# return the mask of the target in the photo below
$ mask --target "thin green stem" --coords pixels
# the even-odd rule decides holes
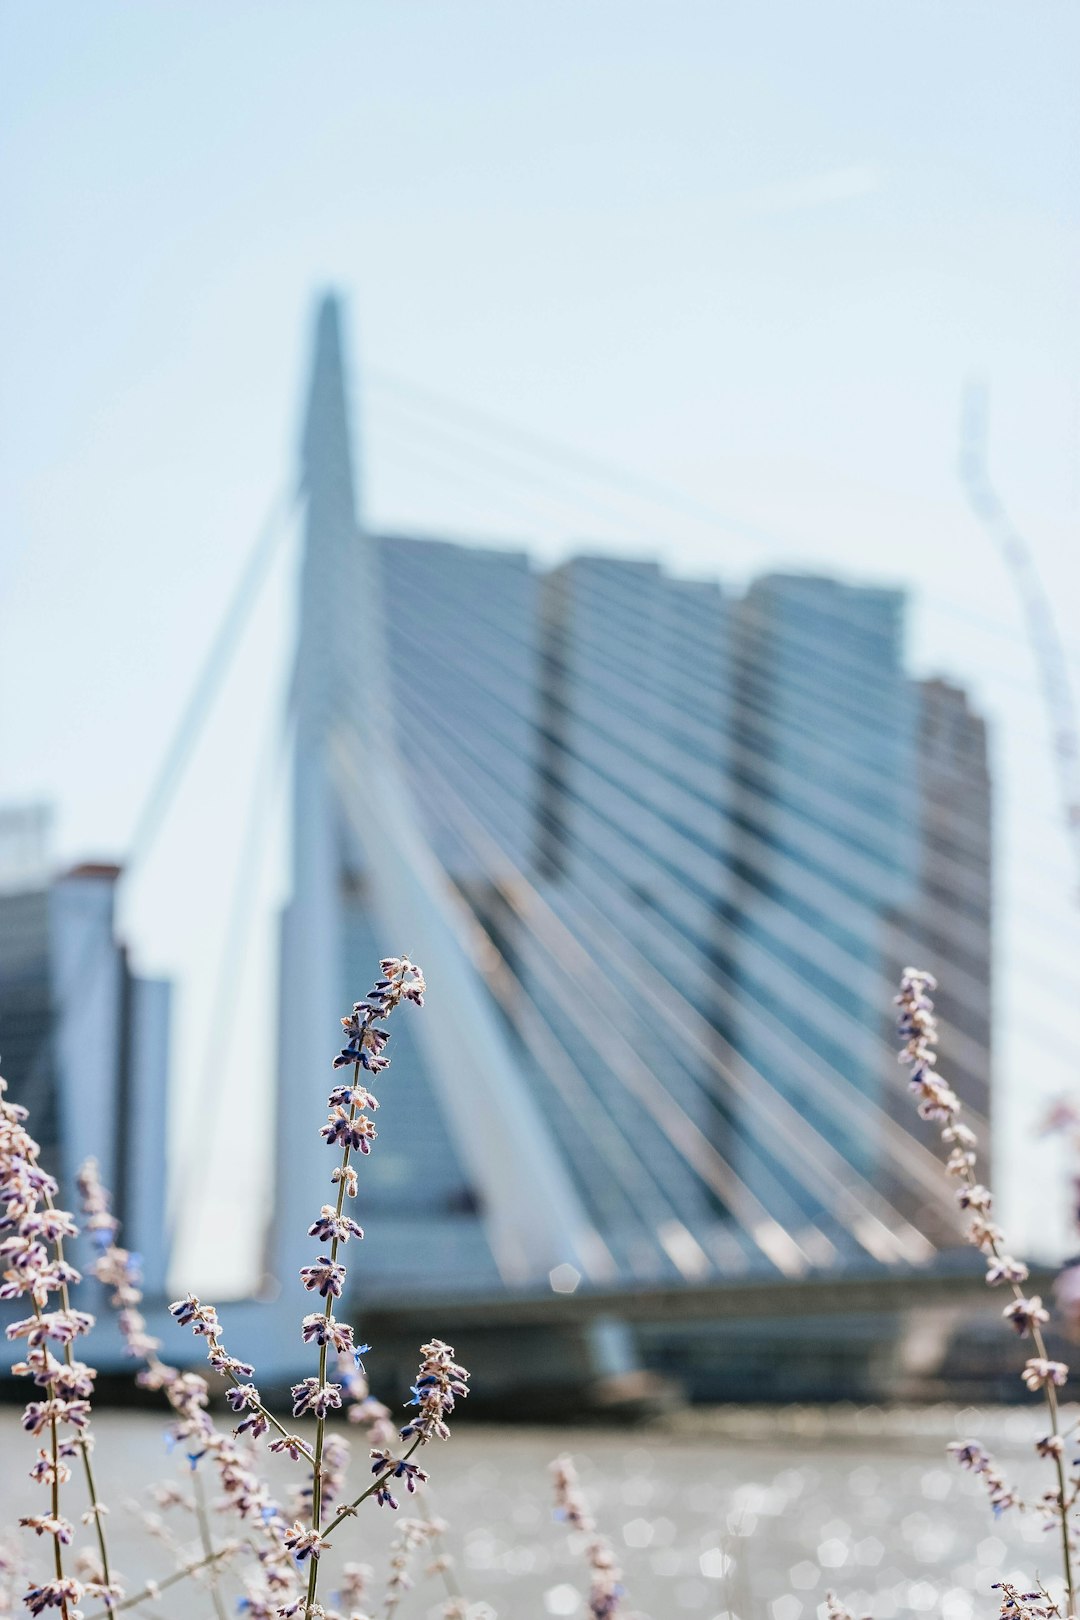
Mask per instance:
[[[1023,1307],[1027,1303],[1020,1283],[1008,1275],[996,1228],[985,1218],[992,1204],[975,1177],[975,1135],[969,1132],[966,1143],[950,1133],[961,1107],[956,1101],[943,1109],[950,1126],[942,1132],[942,1140],[953,1142],[954,1150],[946,1170],[952,1174],[958,1174],[968,1192],[980,1192],[980,1198],[968,1200],[967,1207],[976,1212],[984,1229],[981,1233],[973,1226],[967,1239],[992,1256],[1008,1279],[1015,1301]],[[903,1033],[909,1037],[900,1058],[919,1065],[936,1063],[937,1032],[932,1015],[933,1002],[923,993],[936,984],[930,975],[916,975],[913,984],[905,972],[899,1000],[904,1009]],[[1057,1442],[1052,1453],[1058,1485],[1057,1500],[1068,1616],[1072,1620],[1076,1613],[1075,1590],[1069,1529],[1067,1481],[1060,1430],[1058,1399],[1053,1379],[1047,1375],[1042,1384],[1050,1425],[1050,1437]],[[1015,1318],[1023,1334],[1028,1330],[1038,1357],[1047,1362],[1045,1342],[1038,1322],[1030,1320],[1025,1311]]]
[[[60,1484],[59,1479],[60,1453],[57,1417],[53,1416],[49,1419],[50,1441],[51,1479],[50,1501],[51,1505],[51,1516],[54,1521],[59,1518],[60,1498]],[[59,1535],[53,1534],[54,1571],[57,1581],[62,1580],[64,1575],[62,1549]],[[50,1402],[58,1399],[55,1381],[50,1380],[46,1387],[46,1396]],[[40,1323],[42,1317],[42,1309],[35,1297],[31,1296],[34,1313]],[[69,1609],[66,1597],[61,1600],[62,1620],[69,1620]]]
[[[1054,1461],[1058,1484],[1058,1497],[1064,1572],[1067,1597],[1067,1612],[1071,1620],[1076,1611],[1071,1547],[1066,1500],[1067,1492],[1067,1482],[1064,1458],[1057,1450],[1054,1455]],[[1059,1410],[1056,1389],[1049,1378],[1044,1386],[1051,1427],[1051,1435],[1059,1436]],[[1041,1332],[1037,1325],[1032,1325],[1032,1338],[1039,1356],[1046,1359],[1046,1346]],[[1018,1288],[1017,1295],[1022,1297]]]
[[[1053,1459],[1058,1483],[1058,1513],[1061,1536],[1064,1578],[1067,1598],[1067,1613],[1070,1618],[1076,1614],[1075,1590],[1067,1509],[1067,1480],[1064,1460],[1060,1451],[1055,1451]],[[1048,1378],[1042,1386],[1049,1419],[1051,1437],[1060,1438],[1059,1409],[1056,1390],[1052,1380]],[[1030,1329],[1032,1342],[1038,1357],[1048,1360],[1045,1341],[1039,1325],[1033,1322]],[[998,1241],[991,1233],[987,1241],[987,1248],[995,1260],[1002,1261],[1005,1257]],[[978,1184],[972,1165],[965,1163],[962,1174],[967,1187],[973,1188]],[[1010,1284],[1015,1301],[1023,1301],[1025,1296],[1019,1284],[1012,1280]]]
[[[217,1578],[217,1572],[212,1566],[212,1560],[215,1552],[210,1524],[206,1506],[205,1493],[201,1476],[196,1468],[193,1478],[193,1493],[203,1553],[210,1569],[209,1581],[214,1609],[219,1620],[227,1620]]]
[[[418,1436],[401,1459],[392,1459],[388,1467],[377,1476],[369,1487],[350,1503],[341,1508],[325,1530],[326,1535],[331,1534],[344,1519],[353,1515],[362,1503],[376,1492],[379,1488],[392,1474],[399,1461],[408,1461],[423,1442],[423,1436]]]
[[[456,1574],[456,1569],[453,1561],[449,1554],[444,1553],[439,1558],[439,1568],[448,1597],[452,1599],[462,1599],[464,1595]],[[443,1543],[444,1539],[441,1535],[436,1538],[439,1544]]]
[[[81,1434],[77,1442],[81,1458],[92,1512],[102,1571],[102,1580],[106,1587],[111,1586],[111,1577],[104,1523],[104,1508],[98,1497],[91,1459],[91,1442],[87,1436]],[[62,1308],[66,1312],[71,1310],[70,1292],[66,1282],[60,1282],[60,1292]],[[73,1347],[70,1341],[64,1345],[65,1361],[69,1367],[74,1363]],[[64,1255],[62,1238],[55,1239],[56,1256],[59,1263],[63,1263]],[[51,1197],[47,1194],[45,1200],[46,1205],[52,1212],[56,1208]]]
[[[230,1544],[217,1550],[209,1557],[185,1566],[159,1581],[145,1586],[138,1592],[122,1600],[110,1609],[100,1611],[88,1617],[88,1620],[110,1620],[111,1616],[154,1598],[159,1594],[181,1581],[193,1576],[203,1569],[233,1555],[244,1542]]]
[[[50,1420],[52,1477],[51,1494],[51,1514],[54,1519],[59,1518],[59,1485],[58,1474],[59,1458],[58,1427],[56,1417]],[[63,1567],[61,1543],[58,1535],[53,1535],[55,1573],[58,1580],[63,1578]],[[51,1400],[55,1398],[54,1386],[50,1386],[49,1391]],[[67,1613],[66,1599],[63,1604],[65,1617]]]
[[[321,1409],[317,1416],[313,1466],[312,1511],[312,1527],[315,1532],[321,1532],[322,1492],[322,1461],[325,1433],[325,1416]],[[344,1205],[346,1178],[351,1152],[350,1142],[345,1140],[339,1172],[335,1215],[340,1220]],[[309,1614],[315,1603],[318,1579],[319,1561],[316,1553],[311,1556],[308,1582],[307,1607]],[[327,1336],[324,1332],[319,1355],[318,1385],[320,1393],[325,1386],[328,1351]],[[324,1320],[328,1324],[333,1318],[333,1294],[328,1290],[325,1301]],[[336,1229],[331,1242],[330,1256],[331,1266],[336,1262],[340,1242]],[[360,1066],[358,1061],[353,1067],[353,1090],[358,1089]],[[357,1105],[354,1099],[350,1104],[349,1125],[356,1119]]]
[[[436,1522],[432,1515],[430,1503],[423,1494],[420,1501],[420,1512],[425,1521],[432,1527],[434,1540],[438,1548],[444,1549],[437,1555],[438,1566],[448,1598],[461,1600],[464,1595],[458,1579],[453,1559],[445,1550],[445,1537],[441,1529],[435,1528]]]

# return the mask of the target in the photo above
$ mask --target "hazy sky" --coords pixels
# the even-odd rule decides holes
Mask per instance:
[[[1074,983],[1080,933],[1031,658],[1009,574],[967,511],[954,472],[960,392],[973,373],[991,383],[993,476],[1033,547],[1079,667],[1080,381],[1078,12],[1074,3],[951,0],[728,4],[720,0],[277,0],[252,4],[2,0],[0,21],[0,797],[55,800],[61,854],[119,853],[259,523],[292,476],[313,294],[330,282],[349,294],[365,509],[371,522],[564,551],[579,543],[661,556],[671,567],[742,580],[755,568],[795,563],[924,587],[911,629],[915,666],[962,677],[992,721],[999,774],[1001,1072],[1011,1206],[1031,1231],[1032,1122],[1042,1096],[1073,1082],[1080,1042]],[[212,986],[258,760],[273,781],[272,718],[287,668],[289,555],[285,552],[177,807],[126,902],[139,962],[178,977],[177,1064],[188,1099],[203,1082]],[[274,1023],[264,1005],[279,816],[267,790],[263,874],[252,881],[242,1016]],[[461,410],[429,409],[404,383],[627,470],[622,488],[528,455]],[[225,1067],[241,1097],[255,1082],[247,1037]],[[646,498],[628,479],[649,478],[686,492],[683,505]],[[230,1168],[230,1185],[259,1200],[257,1166]]]

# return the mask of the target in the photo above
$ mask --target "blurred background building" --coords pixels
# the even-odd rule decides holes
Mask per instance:
[[[29,1127],[42,1148],[42,1161],[61,1181],[66,1199],[73,1198],[75,1172],[87,1157],[97,1158],[105,1184],[114,1190],[114,1209],[123,1222],[128,1247],[140,1254],[147,1291],[154,1298],[164,1293],[167,1258],[166,1227],[167,1133],[170,985],[134,975],[114,927],[115,889],[121,873],[115,865],[87,863],[55,873],[49,855],[50,812],[43,806],[19,806],[0,809],[0,1072],[8,1082],[10,1098],[30,1109]]]
[[[359,1246],[349,1270],[366,1304],[689,1289],[926,1267],[958,1240],[951,1190],[907,1100],[889,1016],[898,970],[915,960],[942,978],[942,1058],[984,1140],[991,1109],[991,797],[985,728],[958,686],[906,673],[903,591],[794,572],[765,574],[739,593],[644,562],[584,554],[545,568],[523,553],[364,530],[357,491],[340,306],[332,295],[320,302],[302,443],[298,632],[288,705],[291,785],[289,898],[281,922],[276,1162],[263,1291],[288,1301],[326,1164],[319,1133],[339,1015],[366,990],[381,955],[405,949],[429,972],[428,1007],[396,1019],[393,1069],[380,1085],[379,1148],[363,1165],[363,1221],[375,1240]],[[93,864],[52,872],[46,811],[29,807],[0,818],[0,1051],[14,1098],[29,1104],[47,1159],[69,1185],[79,1159],[94,1153],[154,1295],[165,1278],[170,987],[133,975],[114,924],[119,867]],[[588,1353],[595,1365],[621,1371],[634,1362],[611,1318]],[[201,1137],[230,1130],[214,1054]]]
[[[497,1011],[500,1046],[490,1087],[514,1083],[536,1108],[529,1127],[544,1156],[569,1172],[595,1262],[552,1252],[551,1287],[622,1280],[628,1286],[926,1261],[958,1237],[949,1191],[905,1095],[889,1018],[897,972],[912,959],[944,979],[942,1057],[984,1133],[991,1106],[991,820],[985,730],[955,686],[911,680],[904,667],[904,593],[809,575],[766,575],[740,596],[641,562],[585,556],[542,570],[525,554],[398,535],[368,537],[358,517],[339,308],[332,297],[321,305],[304,442],[305,537],[294,705],[293,894],[285,920],[279,1179],[270,1267],[287,1275],[299,1257],[308,1192],[301,1144],[321,1101],[333,1014],[361,994],[379,954],[402,943],[421,954],[380,893],[379,861],[423,872],[451,902],[449,931],[429,949],[453,951]],[[492,1211],[484,1174],[470,1168],[469,1133],[484,1130],[400,1022],[394,1070],[381,1091],[380,1149],[365,1165],[365,1201],[380,1237],[356,1258],[366,1294],[499,1289],[491,1226],[530,1219],[525,1173],[519,1212]],[[393,779],[409,834],[398,839],[385,811],[356,803],[364,778]],[[440,975],[434,964],[425,1026],[440,1030]],[[335,750],[352,759],[351,780],[334,766]],[[477,1061],[467,1045],[455,1058],[459,1071]],[[501,1156],[497,1126],[485,1162]],[[386,823],[371,843],[364,821]]]

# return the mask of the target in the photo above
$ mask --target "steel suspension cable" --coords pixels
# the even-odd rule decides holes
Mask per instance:
[[[718,1030],[655,964],[643,954],[569,878],[560,878],[559,889],[572,891],[592,917],[592,926],[585,922],[585,934],[595,942],[598,954],[609,955],[635,972],[634,991],[647,999],[677,1037],[689,1042],[725,1083],[753,1099],[755,1091],[778,1097],[784,1106],[788,1147],[805,1141],[805,1126],[836,1170],[842,1162],[845,1177],[860,1180],[857,1173],[782,1096],[770,1081],[722,1038]],[[564,961],[568,953],[579,954],[583,945],[523,871],[454,788],[445,769],[436,779],[430,766],[422,802],[446,814],[444,801],[455,804],[457,817],[473,824],[472,836],[486,849],[485,870],[511,909],[534,929],[533,912],[546,916],[559,937],[557,949],[545,942],[556,961]],[[858,1089],[851,1086],[846,1108],[878,1131],[884,1127],[893,1151],[899,1142],[906,1151],[903,1168],[918,1182],[921,1194],[939,1205],[943,1213],[954,1214],[954,1204],[941,1180],[939,1162],[901,1125]],[[433,732],[425,731],[415,751],[419,759],[440,753],[448,760],[447,747]],[[731,1074],[732,1059],[747,1070],[750,1080],[743,1085]],[[714,1050],[717,1043],[732,1055],[726,1064]],[[905,1219],[882,1198],[880,1203],[903,1223]],[[529,895],[530,913],[523,911],[522,894]],[[868,1183],[864,1186],[871,1199],[879,1196]]]
[[[464,888],[447,874],[466,927],[472,931],[471,957],[512,1027],[572,1116],[586,1126],[587,1134],[569,1131],[563,1139],[583,1182],[595,1191],[595,1150],[603,1157],[631,1221],[639,1225],[648,1244],[655,1245],[660,1227],[675,1227],[686,1236],[676,1252],[683,1252],[687,1241],[696,1242],[679,1217],[646,1160],[634,1151],[619,1124],[598,1099],[570,1053],[539,1014],[522,981],[475,910]]]
[[[296,495],[287,491],[277,496],[260,528],[196,676],[196,680],[167,745],[149,789],[137,814],[114,891],[117,899],[151,849],[162,826],[243,633],[296,504]],[[72,979],[84,996],[90,994],[104,970],[106,955],[98,949],[96,939],[89,937]],[[40,1082],[50,1060],[58,1020],[55,1012],[33,1055],[26,1081],[28,1087]],[[59,1009],[64,1003],[69,987],[61,986],[56,1000]]]
[[[809,1055],[815,1089],[820,1090],[823,1080],[842,1114],[853,1109],[861,1111],[865,1120],[879,1124],[907,1154],[909,1163],[922,1169],[926,1191],[944,1198],[937,1157],[879,1105],[859,1091],[842,1071],[836,1070],[787,1025],[781,1025],[741,983],[736,987],[715,961],[689,936],[679,931],[679,950],[697,953],[713,984],[731,983],[730,997],[744,1008],[751,1007],[763,1025],[781,1031],[788,1041],[797,1042],[796,1051]],[[415,711],[426,710],[431,723],[420,739],[419,750],[445,750],[445,734],[454,734],[458,745],[454,760],[468,760],[472,769],[490,771],[490,767],[473,755],[468,737],[449,719],[428,705],[416,690],[410,695],[410,708]],[[591,844],[586,847],[589,866],[599,872],[606,871],[617,884],[623,880],[610,865],[600,845]],[[485,807],[490,811],[493,801],[490,791],[484,795]],[[505,788],[495,777],[487,784],[491,789]]]
[[[640,821],[643,811],[647,817],[662,816],[664,837],[669,841],[673,830],[687,842],[701,848],[703,853],[722,854],[719,846],[708,846],[684,827],[675,827],[668,809],[661,811],[647,801],[629,794],[624,784],[604,770],[593,752],[587,754],[576,751],[562,738],[548,734],[548,743],[571,763],[632,801],[636,820]],[[476,674],[475,662],[453,638],[442,638],[434,631],[429,631],[425,641],[425,653],[440,657],[448,668],[467,671],[477,686],[484,686]],[[641,850],[691,895],[697,895],[698,886],[686,869],[643,845]],[[532,722],[532,717],[515,710],[505,687],[497,691],[488,686],[485,691],[522,719]],[[853,1021],[843,1008],[836,1005],[831,1015],[864,1037],[867,1027]],[[942,1020],[942,1031],[950,1035],[955,1049],[963,1051],[969,1043],[962,1033]],[[597,721],[575,712],[575,717],[591,734],[605,735]],[[739,857],[760,841],[740,828]],[[891,994],[891,983],[880,977],[877,995],[883,1006]],[[578,811],[598,817],[597,806],[582,799],[575,799]],[[905,936],[898,926],[892,936],[897,945],[914,943],[921,948],[921,941]],[[882,1034],[876,1039],[882,1054],[892,1054],[892,1048]],[[608,740],[621,755],[628,749],[624,741],[610,736]],[[865,962],[848,951],[853,969],[865,972]],[[706,801],[708,806],[723,817],[728,808],[718,801]],[[845,897],[859,906],[867,904],[848,886]],[[636,834],[620,823],[620,835],[636,842]],[[825,942],[815,934],[814,947],[819,954]],[[788,928],[796,925],[796,920],[786,911],[785,923]],[[793,968],[784,968],[805,984],[805,979]],[[847,952],[847,948],[833,941],[830,947]],[[491,726],[491,716],[486,714],[480,723]],[[776,860],[776,852],[770,848],[767,853],[770,860]],[[651,762],[640,761],[654,771],[659,768]],[[796,867],[804,883],[811,879]],[[832,896],[824,895],[821,903],[828,905]],[[871,907],[870,912],[876,922],[880,916]],[[706,904],[704,891],[696,897]],[[769,877],[769,866],[763,866],[763,874]],[[982,1053],[975,1053],[973,1061],[979,1061]]]
[[[599,991],[615,1003],[615,1015],[622,1020],[636,1011],[628,995],[618,989],[601,965],[610,954],[632,974],[632,989],[666,1025],[672,1038],[686,1042],[758,1119],[757,1138],[798,1182],[811,1172],[817,1184],[813,1194],[876,1259],[927,1259],[934,1246],[834,1148],[761,1072],[743,1058],[675,987],[664,982],[651,963],[623,936],[610,937],[602,944],[594,931],[587,931],[598,948],[592,955],[515,862],[503,850],[444,777],[428,769],[427,785],[441,817],[451,811],[487,877],[512,911],[574,984],[588,980],[591,998]],[[952,1201],[945,1199],[944,1206],[952,1213]]]

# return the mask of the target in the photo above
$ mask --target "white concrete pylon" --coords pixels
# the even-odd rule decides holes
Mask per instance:
[[[311,1248],[305,1231],[316,1209],[325,1150],[318,1134],[342,1006],[348,886],[359,875],[383,954],[407,950],[423,967],[431,987],[427,1005],[412,1027],[455,1153],[480,1199],[484,1228],[499,1274],[508,1287],[548,1287],[552,1271],[607,1283],[617,1267],[594,1226],[469,952],[468,941],[446,895],[444,878],[414,813],[394,742],[394,695],[382,689],[386,670],[377,559],[357,517],[340,306],[331,294],[318,307],[311,385],[303,435],[301,486],[307,499],[298,640],[291,694],[294,728],[292,857],[292,894],[283,919],[276,1195],[267,1266],[287,1289]],[[347,1000],[363,993],[363,985],[348,987]]]
[[[366,855],[365,871],[373,910],[386,939],[407,941],[409,953],[423,965],[430,991],[414,1030],[455,1149],[480,1195],[486,1234],[504,1283],[517,1287],[546,1284],[555,1268],[569,1265],[594,1282],[614,1281],[616,1268],[564,1166],[551,1129],[535,1099],[468,951],[468,945],[447,895],[441,872],[416,822],[392,749],[381,752],[367,769],[359,764],[364,743],[354,730],[342,728],[333,746],[333,769],[343,810]]]

